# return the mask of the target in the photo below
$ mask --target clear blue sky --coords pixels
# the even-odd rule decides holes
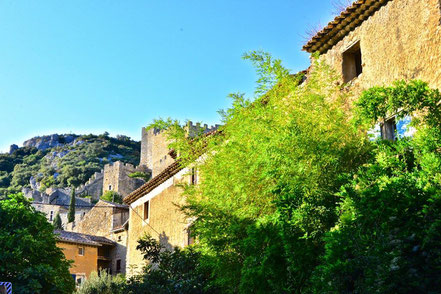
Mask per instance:
[[[243,53],[250,50],[263,50],[284,61],[285,66],[295,72],[308,68],[309,55],[301,51],[306,29],[318,23],[326,24],[332,17],[331,0],[161,0],[127,0],[23,1],[4,0],[0,4],[0,108],[0,151],[7,151],[11,143],[21,145],[24,140],[37,135],[57,133],[102,133],[107,130],[111,135],[124,134],[139,140],[141,127],[160,117],[172,117],[182,120],[189,119],[213,124],[219,121],[217,110],[227,107],[230,102],[226,95],[232,92],[253,93],[256,76],[251,65],[240,58]]]

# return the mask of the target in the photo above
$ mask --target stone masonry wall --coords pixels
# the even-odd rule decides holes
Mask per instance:
[[[110,252],[112,274],[117,274],[117,259],[121,260],[121,268],[119,272],[125,274],[126,264],[127,240],[129,234],[125,229],[114,232],[113,229],[123,224],[128,217],[128,210],[126,209],[114,207],[111,205],[103,201],[99,201],[91,211],[85,215],[82,221],[78,223],[73,229],[74,232],[106,237],[111,240],[117,242]]]
[[[129,225],[129,235],[127,245],[127,265],[126,272],[128,276],[135,274],[141,270],[145,263],[139,250],[136,250],[137,240],[146,233],[157,239],[165,246],[170,249],[176,246],[183,247],[187,245],[188,235],[187,231],[188,223],[184,215],[175,204],[184,204],[184,197],[180,195],[183,189],[175,185],[182,180],[189,180],[187,176],[180,178],[176,175],[148,194],[131,204],[132,208],[136,211],[130,210]],[[144,202],[155,193],[159,193],[150,200],[150,216],[147,224],[143,221],[144,210]]]
[[[137,171],[145,171],[145,169],[141,167],[136,168],[130,164],[118,161],[111,164],[105,165],[104,170],[104,176],[103,185],[102,189],[103,193],[110,190],[114,191],[125,197],[143,184],[144,182],[143,180],[135,178],[130,178],[129,175]]]
[[[353,83],[356,89],[362,90],[379,85],[390,85],[393,81],[401,79],[409,80],[420,79],[429,83],[431,87],[441,89],[441,12],[439,0],[392,0],[351,32],[342,40],[322,56],[331,65],[342,75],[342,54],[355,42],[360,41],[363,67],[363,72]]]

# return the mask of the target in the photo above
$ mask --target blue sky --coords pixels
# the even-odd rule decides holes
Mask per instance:
[[[230,105],[227,95],[233,92],[253,93],[256,78],[252,65],[241,59],[243,53],[252,50],[263,50],[284,61],[284,65],[294,72],[304,69],[309,65],[309,55],[301,51],[307,29],[319,23],[326,24],[332,17],[331,0],[200,0],[112,1],[108,0],[66,1],[21,1],[5,0],[0,3],[0,35],[2,42],[0,49],[0,151],[7,151],[11,143],[21,145],[24,140],[34,136],[56,133],[102,133],[107,130],[111,135],[124,134],[139,140],[141,127],[160,117],[172,117],[182,120],[189,119],[213,124],[220,121],[216,111]]]

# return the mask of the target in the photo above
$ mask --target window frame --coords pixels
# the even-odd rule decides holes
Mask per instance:
[[[148,201],[144,202],[143,207],[143,220],[148,222],[150,218],[150,200],[146,200]]]
[[[78,255],[80,256],[84,256],[85,254],[85,247],[83,246],[79,246],[78,249]]]
[[[348,83],[360,77],[363,72],[363,56],[361,48],[361,43],[359,40],[354,42],[343,51],[342,56],[342,71],[343,79],[344,83]]]

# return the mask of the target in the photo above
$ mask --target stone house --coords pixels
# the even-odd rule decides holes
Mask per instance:
[[[186,202],[182,194],[182,184],[197,184],[197,171],[189,167],[182,167],[168,147],[166,133],[153,129],[147,130],[143,128],[143,134],[141,156],[141,163],[147,165],[152,170],[153,178],[124,198],[124,202],[130,206],[129,221],[129,230],[127,246],[127,256],[126,275],[131,276],[140,271],[145,264],[141,252],[136,249],[137,241],[146,234],[158,239],[162,245],[169,249],[176,247],[184,247],[194,242],[188,230],[191,223],[178,207]],[[194,130],[201,127],[202,133],[211,133],[219,126],[211,127],[189,124],[187,126],[188,136],[193,136],[198,133]]]
[[[85,215],[81,221],[77,222],[76,226],[72,229],[74,232],[96,236],[104,237],[114,242],[114,246],[108,250],[108,263],[106,266],[109,270],[111,274],[125,274],[126,264],[126,254],[127,248],[128,228],[129,208],[127,205],[123,205],[102,200],[99,200],[93,208]]]
[[[47,189],[46,193],[42,193],[28,189],[24,189],[24,195],[28,198],[32,200],[32,206],[38,211],[45,213],[49,222],[53,223],[54,220],[57,214],[59,214],[62,222],[63,227],[66,227],[68,220],[68,214],[71,198],[70,193],[70,189],[65,189],[58,188],[54,189]],[[88,212],[92,209],[93,205],[91,199],[78,197],[75,197],[75,220],[80,221],[85,215]]]
[[[326,63],[332,66],[341,77],[341,81],[348,84],[357,93],[374,86],[388,86],[397,80],[412,80],[416,79],[425,81],[433,88],[441,89],[441,0],[357,0],[307,42],[303,49],[311,54],[317,52]],[[396,127],[394,118],[390,118],[382,124],[382,133],[389,138],[393,135]]]
[[[72,265],[71,264],[70,272],[78,285],[85,281],[93,271],[108,270],[109,251],[115,246],[114,242],[104,237],[100,237],[96,236],[64,231],[55,231],[57,242],[57,246],[62,249],[66,259],[74,261]]]

